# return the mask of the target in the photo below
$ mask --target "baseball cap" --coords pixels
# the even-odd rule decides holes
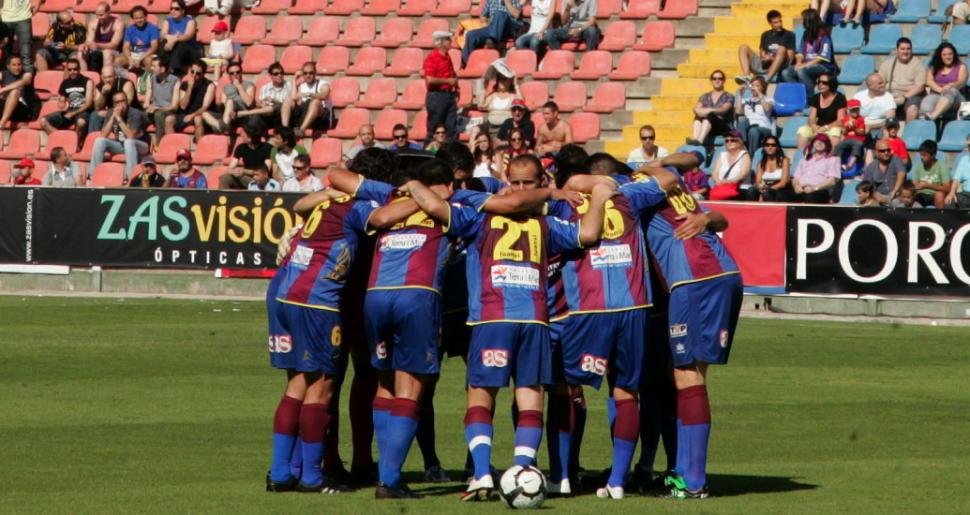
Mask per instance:
[[[512,102],[511,109],[521,108],[520,109],[526,110],[527,106],[524,100],[520,99],[516,99]]]
[[[847,107],[848,109],[852,109],[861,108],[861,102],[857,99],[852,99],[847,102]]]
[[[435,40],[442,39],[444,38],[451,39],[453,38],[453,34],[451,32],[447,31],[434,31],[432,34],[432,39]]]
[[[730,130],[726,135],[726,137],[741,138],[742,138],[742,133],[741,135],[740,131],[734,130]]]
[[[151,155],[148,155],[143,158],[142,157],[141,163],[142,165],[146,165],[151,164],[149,165],[157,166],[157,162],[155,158]]]
[[[224,21],[219,21],[213,26],[212,31],[214,33],[222,32],[226,32],[230,29],[229,28],[228,24]]]
[[[888,118],[885,123],[885,125],[887,129],[892,128],[899,128],[900,126],[900,122],[895,118]]]
[[[28,158],[23,158],[17,163],[16,167],[21,168],[33,168],[36,166],[35,165],[34,161]]]
[[[190,161],[192,161],[192,156],[191,152],[187,149],[180,149],[176,154],[176,159],[186,159]]]

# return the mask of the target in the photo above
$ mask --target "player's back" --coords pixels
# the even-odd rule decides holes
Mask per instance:
[[[449,254],[449,242],[446,227],[437,222],[421,210],[378,235],[368,286],[369,290],[385,290],[407,288],[427,289],[440,293],[444,279],[445,267]]]

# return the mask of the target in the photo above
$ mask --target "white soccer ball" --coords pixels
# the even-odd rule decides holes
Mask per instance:
[[[526,466],[514,465],[503,473],[499,483],[500,494],[510,508],[517,509],[537,509],[543,504],[547,490],[546,479],[540,470],[532,466]]]

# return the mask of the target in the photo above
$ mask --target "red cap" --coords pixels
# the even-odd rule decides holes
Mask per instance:
[[[228,24],[224,21],[218,21],[213,27],[212,32],[215,33],[222,32],[226,32],[230,29],[229,28]]]
[[[518,107],[523,109],[527,109],[527,106],[524,100],[520,99],[515,99],[512,103],[511,108],[515,108]]]
[[[35,164],[31,159],[27,158],[22,158],[15,167],[24,168],[34,168]]]
[[[852,99],[847,102],[847,107],[848,109],[861,108],[861,102],[857,99]]]
[[[192,162],[192,156],[191,152],[187,149],[181,149],[177,151],[176,155],[176,159],[183,159],[181,158],[187,159]]]

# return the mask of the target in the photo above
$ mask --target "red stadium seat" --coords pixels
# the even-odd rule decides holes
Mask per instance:
[[[7,159],[20,159],[27,156],[33,156],[39,152],[40,148],[40,131],[29,129],[19,129],[11,132],[9,143],[3,151],[0,151],[0,158]]]
[[[437,6],[432,11],[432,15],[438,17],[456,17],[461,14],[465,14],[471,12],[471,0],[440,0]]]
[[[107,162],[103,162],[96,167],[87,186],[96,187],[119,187],[123,185],[125,180],[124,173],[124,165],[120,163]]]
[[[359,97],[360,89],[357,79],[348,77],[339,77],[331,80],[331,102],[334,107],[338,108],[342,108],[356,103]]]
[[[261,0],[257,6],[250,9],[253,14],[270,15],[277,15],[281,13],[285,13],[293,5],[293,0]]]
[[[182,149],[191,149],[192,137],[187,134],[176,133],[174,134],[165,134],[159,142],[157,150],[154,155],[159,164],[171,164],[175,162],[176,153]]]
[[[603,82],[597,84],[590,102],[583,106],[583,110],[587,112],[604,113],[610,113],[623,108],[625,104],[625,87],[623,83],[619,82]]]
[[[376,34],[376,23],[374,17],[359,17],[350,19],[344,27],[343,36],[333,43],[335,44],[350,47],[359,47],[374,41]]]
[[[215,167],[211,167],[206,175],[206,180],[208,189],[219,189],[220,183],[220,178],[228,172],[228,167],[222,166],[217,166]]]
[[[473,102],[473,83],[469,80],[459,80],[458,85],[459,93],[457,103],[459,107],[465,107],[470,106]]]
[[[604,50],[595,50],[583,53],[581,59],[579,67],[570,75],[572,79],[581,80],[594,80],[607,76],[612,70],[612,53]]]
[[[630,51],[622,53],[615,71],[608,75],[611,80],[636,80],[642,77],[649,75],[651,70],[651,58],[649,52],[637,51]]]
[[[59,70],[37,71],[34,80],[34,86],[38,96],[42,100],[46,100],[58,94],[59,88],[63,78],[64,72]]]
[[[427,124],[428,115],[426,111],[423,110],[416,113],[415,117],[409,132],[409,136],[415,141],[423,141],[427,136],[428,131]]]
[[[642,39],[633,45],[634,50],[641,50],[658,52],[664,48],[673,47],[675,39],[675,29],[673,23],[669,21],[653,21],[645,24]]]
[[[149,13],[154,14],[166,14],[170,12],[173,0],[154,0],[146,5],[147,9]],[[151,17],[149,17],[149,21],[157,25],[156,21],[151,20]]]
[[[696,15],[698,10],[698,0],[677,0],[675,1],[668,1],[662,10],[658,13],[658,17],[662,19],[685,19],[689,16]]]
[[[290,74],[294,73],[302,67],[304,63],[312,62],[312,50],[310,47],[301,45],[292,45],[285,48],[281,57],[280,62],[284,69],[285,73]]]
[[[86,14],[94,12],[98,4],[100,4],[102,0],[81,0],[77,5],[73,7],[74,12],[79,13]]]
[[[330,44],[339,37],[340,29],[339,20],[336,18],[323,16],[325,17],[316,17],[311,19],[307,32],[299,41],[300,44],[311,46],[324,46]]]
[[[361,14],[369,16],[385,16],[392,12],[397,12],[400,8],[400,0],[372,0],[361,10]]]
[[[48,135],[45,147],[34,155],[38,159],[50,160],[50,154],[53,149],[57,147],[63,148],[68,154],[72,155],[76,153],[78,145],[78,140],[76,131],[72,130],[57,130]]]
[[[266,19],[261,16],[243,16],[237,23],[233,33],[233,41],[242,45],[249,45],[262,40],[266,37]]]
[[[529,110],[535,110],[549,100],[549,88],[547,82],[536,81],[522,83],[519,86],[519,91],[523,97]]]
[[[59,111],[63,110],[56,100],[52,99],[49,99],[42,104],[38,117],[34,120],[27,123],[27,127],[34,130],[40,130],[40,120],[50,114]]]
[[[212,29],[219,20],[218,17],[212,16],[201,16],[196,20],[197,24],[197,28],[196,39],[203,44],[209,44],[213,39]]]
[[[69,8],[73,8],[76,4],[76,0],[47,0],[49,1],[41,2],[39,8],[40,12],[56,14]]]
[[[506,57],[506,61],[508,65],[516,74],[518,78],[526,77],[532,74],[536,71],[537,63],[536,53],[528,49],[523,50],[517,49],[512,49],[507,52]]]
[[[371,78],[363,95],[355,105],[359,107],[371,109],[382,109],[390,105],[396,100],[397,94],[397,83],[396,79],[390,78]]]
[[[333,75],[339,72],[345,71],[349,64],[349,49],[345,47],[335,46],[329,46],[324,48],[320,51],[316,65],[317,73],[324,75]]]
[[[242,70],[244,73],[255,74],[266,71],[270,65],[276,61],[276,48],[270,45],[256,44],[246,48],[242,61]]]
[[[11,161],[5,160],[0,160],[0,186],[8,185],[11,184]]]
[[[537,133],[531,136],[534,138],[537,136],[539,128],[545,123],[543,116],[541,111],[536,111],[531,114],[530,118]]]
[[[560,112],[571,112],[581,107],[586,103],[587,95],[587,90],[584,82],[577,81],[573,82],[561,82],[556,87],[553,99],[559,107]]]
[[[198,142],[194,156],[194,163],[203,165],[220,164],[224,158],[226,158],[229,152],[229,138],[221,134],[209,134],[203,136]]]
[[[574,52],[567,50],[550,50],[546,54],[539,66],[537,71],[533,74],[533,78],[538,79],[559,79],[573,71],[574,61]]]
[[[630,0],[626,9],[621,11],[620,16],[621,19],[645,19],[658,13],[660,9],[660,0]]]
[[[617,21],[609,24],[598,47],[599,50],[621,51],[631,47],[635,42],[637,36],[635,23],[632,21]]]
[[[409,18],[390,18],[385,21],[382,27],[380,35],[370,44],[377,46],[388,48],[397,48],[401,47],[411,39],[413,32],[413,21]]]
[[[426,83],[424,79],[417,79],[408,82],[405,87],[400,99],[393,104],[393,108],[409,110],[419,110],[425,107],[427,91]]]
[[[342,110],[337,118],[337,123],[335,127],[328,131],[328,136],[346,139],[350,139],[356,137],[359,127],[363,124],[370,123],[370,113],[367,109],[357,108],[347,108]]]
[[[449,23],[447,19],[435,18],[429,18],[424,20],[418,25],[417,34],[411,42],[410,46],[421,48],[430,49],[434,47],[433,38],[433,33],[437,31],[449,31]]]
[[[451,58],[453,67],[456,71],[462,69],[461,62],[461,50],[456,48],[451,48],[448,52],[449,57]]]
[[[346,16],[360,11],[364,6],[364,0],[333,0],[331,4],[322,10],[328,15],[339,15]]]
[[[573,137],[573,141],[580,144],[599,138],[600,132],[600,115],[593,113],[578,112],[571,115],[568,120],[572,129]]]
[[[387,66],[385,49],[378,47],[364,47],[359,50],[356,58],[354,64],[347,68],[346,73],[349,75],[362,76],[370,76],[383,70]]]
[[[407,77],[421,72],[423,66],[424,56],[424,51],[418,48],[403,47],[396,50],[391,60],[391,64],[383,71],[383,76],[402,77]]]
[[[622,0],[598,0],[597,7],[597,12],[595,16],[598,19],[606,20],[622,11]]]
[[[131,9],[138,5],[143,5],[143,2],[140,0],[119,0],[117,3],[111,4],[110,9],[111,12],[117,14],[126,14],[130,13]]]
[[[32,23],[32,35],[34,38],[43,39],[46,35],[50,27],[50,16],[42,11],[34,14],[31,21]],[[50,4],[45,2],[41,5],[45,7]]]
[[[83,145],[80,151],[75,153],[72,155],[73,159],[80,161],[91,161],[93,147],[95,140],[100,136],[100,132],[94,132],[88,134],[85,138]]]
[[[408,117],[407,112],[397,109],[385,109],[380,112],[377,117],[374,130],[376,139],[381,140],[390,140],[393,132],[393,127],[397,124],[401,124],[408,125]]]
[[[327,137],[322,137],[314,140],[310,151],[311,161],[311,166],[315,168],[324,168],[339,162],[342,157],[342,144],[339,139]]]
[[[400,16],[424,16],[431,13],[437,6],[437,0],[407,0],[407,3],[396,12]]]
[[[275,17],[271,31],[260,43],[277,46],[285,46],[298,40],[302,37],[303,31],[302,18],[298,16],[291,16],[284,15]]]
[[[318,12],[322,12],[326,6],[326,0],[296,0],[293,6],[290,7],[287,12],[291,15],[312,15]]]
[[[499,58],[499,54],[497,50],[491,49],[486,49],[482,48],[473,51],[468,59],[467,65],[458,72],[458,77],[467,78],[480,78],[488,68],[495,60]]]

